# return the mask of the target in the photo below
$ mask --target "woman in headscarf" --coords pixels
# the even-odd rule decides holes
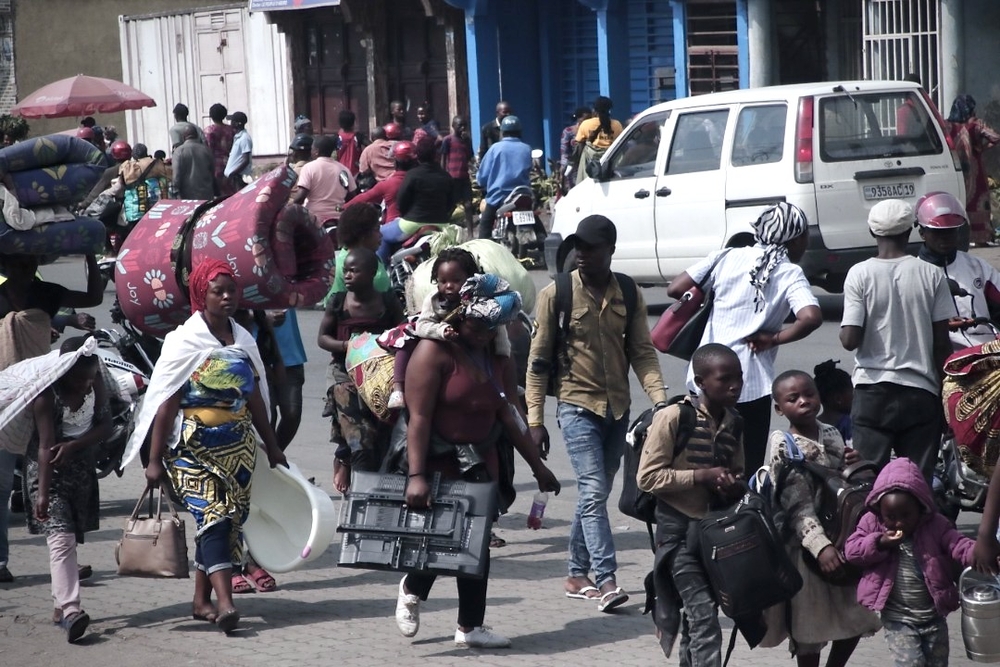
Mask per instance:
[[[252,335],[231,319],[240,299],[232,270],[226,262],[213,260],[201,262],[190,274],[189,285],[192,317],[166,337],[122,465],[133,459],[149,431],[151,447],[145,477],[152,488],[168,480],[196,521],[195,588],[192,612],[194,619],[213,622],[226,633],[234,629],[240,619],[232,598],[233,567],[243,565],[242,527],[249,510],[251,475],[256,462],[258,436],[262,438],[270,467],[286,463],[270,424],[264,365]],[[210,601],[214,590],[219,606]]]
[[[966,187],[966,208],[970,223],[970,242],[980,244],[991,243],[994,239],[994,231],[991,220],[990,209],[990,196],[987,175],[983,165],[983,152],[1000,142],[1000,135],[975,115],[976,102],[971,95],[960,95],[954,100],[948,120],[950,135],[962,166]]]
[[[414,351],[406,371],[405,396],[409,412],[404,469],[407,473],[406,504],[413,508],[428,508],[433,473],[441,473],[442,478],[484,481],[498,478],[497,440],[504,431],[531,469],[541,491],[560,491],[559,482],[543,462],[528,433],[525,422],[508,398],[517,396],[515,373],[510,357],[496,355],[493,343],[497,328],[511,322],[521,309],[520,295],[501,278],[491,274],[476,274],[462,287],[462,304],[448,319],[459,335],[455,341],[421,339]],[[489,563],[483,579],[457,578],[459,606],[455,644],[465,647],[495,648],[509,646],[510,640],[484,627]],[[396,610],[396,623],[403,636],[414,637],[419,627],[419,602],[426,599],[436,578],[432,575],[409,574],[400,581]]]
[[[736,407],[744,419],[743,437],[747,471],[754,471],[764,463],[771,415],[771,386],[777,346],[803,339],[822,324],[822,313],[803,271],[797,264],[807,248],[808,233],[806,216],[798,207],[783,202],[768,207],[753,224],[756,242],[754,246],[717,250],[673,280],[668,287],[668,295],[677,300],[693,287],[701,286],[704,291],[714,290],[716,301],[700,345],[720,343],[734,349],[742,364],[744,384]],[[688,387],[694,392],[693,369],[688,368]],[[790,310],[796,321],[782,328]]]

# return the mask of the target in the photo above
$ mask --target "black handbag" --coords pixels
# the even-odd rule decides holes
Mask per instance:
[[[700,345],[714,306],[715,290],[713,288],[706,291],[705,287],[718,265],[728,253],[728,248],[718,256],[706,275],[697,285],[697,293],[703,294],[700,306],[680,328],[666,347],[662,351],[669,355],[689,361]],[[673,312],[669,308],[660,319]],[[658,321],[657,326],[661,325]]]

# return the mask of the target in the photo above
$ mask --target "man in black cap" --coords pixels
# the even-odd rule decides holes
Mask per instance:
[[[556,282],[542,289],[537,296],[537,330],[531,344],[526,385],[526,399],[531,437],[540,449],[549,436],[543,423],[545,397],[550,376],[554,381],[558,420],[578,484],[578,503],[570,530],[568,568],[564,588],[568,597],[593,600],[603,613],[622,605],[629,597],[616,583],[617,562],[606,503],[621,462],[629,420],[630,389],[628,376],[630,365],[650,399],[658,408],[666,405],[667,397],[657,354],[651,343],[645,301],[632,278],[610,270],[617,236],[614,224],[604,216],[592,215],[580,221],[576,233],[567,238],[577,255],[577,271],[556,275]]]
[[[289,165],[297,175],[301,173],[302,167],[309,162],[312,156],[314,138],[311,134],[300,133],[295,136],[289,147],[289,156],[287,161]]]
[[[244,179],[252,175],[252,157],[253,145],[252,138],[246,129],[248,121],[247,115],[243,112],[237,111],[227,117],[235,133],[231,150],[224,174],[226,178],[230,180],[235,191],[241,190],[246,183]]]
[[[189,111],[188,107],[182,103],[177,103],[173,109],[173,115],[175,122],[168,130],[171,148],[171,151],[184,142],[184,129],[188,126],[193,127],[196,132],[196,140],[205,145],[205,138],[201,129],[188,121]]]

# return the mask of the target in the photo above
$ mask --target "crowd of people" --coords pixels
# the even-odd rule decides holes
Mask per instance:
[[[835,472],[863,459],[879,469],[865,516],[840,551],[817,518],[815,480],[796,469],[776,500],[790,516],[786,547],[805,584],[784,607],[767,609],[765,646],[787,645],[800,666],[815,666],[829,643],[828,666],[847,665],[860,639],[883,630],[897,665],[946,665],[949,651],[946,616],[958,606],[950,568],[955,563],[997,573],[1000,476],[992,483],[976,541],[962,536],[937,510],[930,488],[943,432],[941,389],[944,361],[952,352],[996,339],[980,319],[1000,302],[1000,271],[957,248],[970,219],[967,204],[944,192],[928,193],[913,206],[896,198],[874,204],[867,221],[879,254],[849,270],[839,340],[857,361],[852,376],[829,362],[775,376],[776,349],[806,338],[823,324],[822,311],[798,263],[806,249],[809,223],[801,209],[783,202],[767,208],[754,223],[754,245],[720,250],[691,266],[667,287],[674,299],[697,287],[714,292],[713,311],[687,373],[687,394],[677,403],[668,399],[642,293],[629,276],[611,271],[618,229],[603,215],[585,217],[568,241],[578,262],[561,296],[558,281],[540,290],[521,403],[508,332],[522,307],[520,297],[502,277],[484,273],[471,253],[456,247],[440,251],[431,270],[434,289],[411,322],[391,290],[385,264],[395,249],[420,228],[448,223],[459,203],[472,227],[470,164],[485,195],[478,236],[489,239],[498,207],[515,186],[529,184],[530,150],[520,139],[522,125],[507,102],[497,104],[496,119],[482,126],[479,154],[474,156],[467,119],[455,117],[446,135],[423,104],[416,130],[407,126],[405,104],[392,102],[389,121],[368,138],[356,130],[354,112],[342,110],[337,135],[315,136],[309,118],[297,117],[287,163],[299,176],[290,197],[337,235],[335,273],[316,340],[329,357],[325,417],[330,418],[334,488],[347,494],[353,471],[392,470],[406,475],[407,506],[429,507],[432,477],[512,483],[511,451],[523,457],[542,492],[559,492],[560,483],[544,462],[550,437],[544,423],[545,397],[551,395],[578,491],[566,556],[564,594],[608,614],[626,603],[607,505],[621,463],[631,414],[630,368],[655,408],[635,481],[656,498],[655,563],[667,576],[655,580],[670,612],[654,619],[660,643],[668,657],[679,637],[682,665],[721,665],[722,637],[717,604],[702,563],[687,545],[692,523],[744,495],[747,479],[763,466],[775,472],[796,456]],[[192,316],[166,338],[136,423],[126,463],[149,435],[147,484],[172,488],[196,521],[192,616],[230,633],[241,621],[234,594],[275,590],[279,583],[247,553],[241,536],[251,494],[249,471],[262,454],[272,467],[282,465],[302,418],[305,351],[294,310],[240,313],[235,276],[225,262],[202,262],[188,277]],[[90,619],[81,607],[76,547],[97,525],[97,483],[87,450],[108,432],[107,387],[85,336],[64,341],[46,383],[29,402],[37,426],[22,452],[0,445],[0,582],[10,581],[6,500],[17,456],[25,455],[29,529],[48,539],[55,620],[72,643],[85,634]],[[212,199],[238,192],[253,173],[248,115],[213,104],[206,129],[189,122],[185,104],[173,108],[170,166],[141,144],[109,143],[107,172],[86,205],[152,178],[181,198]],[[96,307],[102,286],[94,257],[87,257],[88,290],[79,293],[36,280],[36,260],[2,257],[1,325],[48,332],[62,308]],[[599,97],[591,109],[579,108],[561,137],[563,177],[571,186],[622,131],[607,97]],[[504,648],[511,640],[485,626],[489,564],[482,579],[458,579],[457,646]],[[384,405],[373,406],[348,364],[348,347],[363,337],[392,354],[391,386]],[[399,581],[394,618],[403,636],[414,637],[435,577],[410,572]],[[0,364],[5,366],[46,353],[37,335],[20,334],[10,346],[0,343]],[[121,217],[133,225],[145,210],[125,198]],[[905,253],[914,225],[924,242],[918,258]],[[854,586],[831,583],[851,565],[861,572]],[[697,414],[692,432],[680,440],[682,410]],[[64,323],[86,330],[94,322],[73,312]],[[100,147],[93,124],[84,123],[78,135]],[[404,453],[390,451],[394,433],[403,433]],[[788,421],[787,429],[771,431],[773,412]]]

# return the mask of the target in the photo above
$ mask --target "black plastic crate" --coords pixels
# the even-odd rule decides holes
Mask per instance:
[[[490,533],[497,508],[496,487],[495,483],[476,483],[459,480],[442,480],[436,474],[431,483],[431,509],[413,510],[405,506],[405,489],[407,478],[401,475],[354,472],[351,489],[345,502],[338,532],[344,533],[339,565],[344,567],[387,570],[479,578],[483,576],[489,547]]]

